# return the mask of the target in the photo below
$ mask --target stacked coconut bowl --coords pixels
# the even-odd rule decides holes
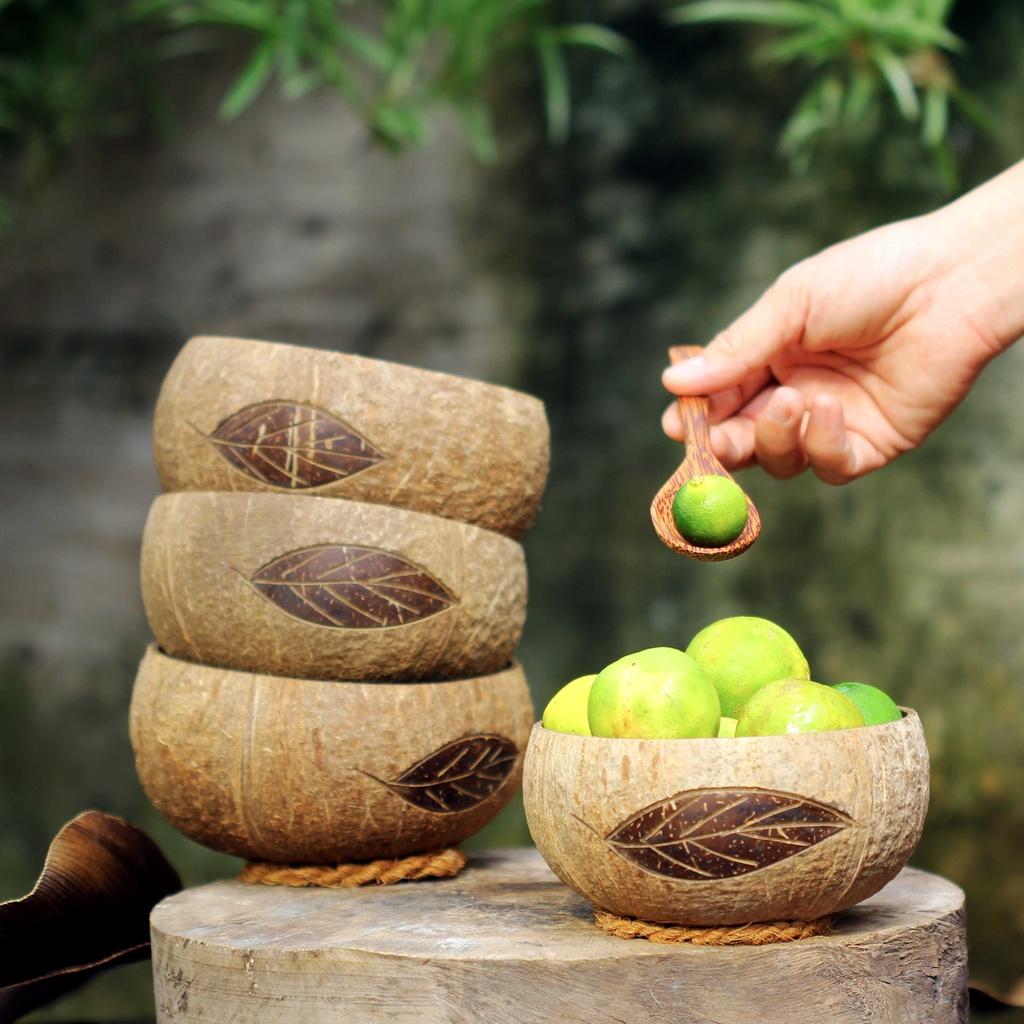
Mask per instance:
[[[344,354],[256,341],[200,337],[186,344],[165,379],[156,410],[155,455],[164,492],[151,508],[143,539],[141,576],[145,609],[156,640],[142,661],[131,702],[131,736],[141,783],[153,804],[180,832],[214,849],[252,860],[281,864],[326,865],[402,857],[458,843],[490,821],[517,790],[533,712],[523,672],[513,659],[526,615],[526,569],[518,538],[533,519],[547,476],[549,437],[543,405],[533,397],[488,384]]]

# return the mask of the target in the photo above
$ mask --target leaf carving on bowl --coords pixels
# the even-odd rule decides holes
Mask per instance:
[[[458,597],[424,568],[398,554],[365,546],[328,544],[299,549],[276,558],[256,570],[248,580],[262,597],[294,618],[307,623],[332,628],[372,629],[402,626],[436,615],[457,603]]]
[[[223,458],[236,469],[272,487],[287,489],[304,489],[315,488],[354,475],[384,460],[385,456],[376,446],[340,418],[312,405],[292,401],[272,400],[247,406],[223,420],[208,438]]]
[[[468,810],[482,803],[498,790],[511,773],[519,757],[517,745],[502,736],[491,734],[481,734],[461,738],[445,745],[412,766],[393,781],[384,780],[363,772],[406,801],[424,810],[439,813],[453,813]]]
[[[649,806],[615,827],[604,839],[619,856],[649,872],[667,877],[694,881],[723,879],[750,873],[793,856],[821,842],[854,824],[853,820],[835,807],[794,794],[766,789],[737,787],[687,790]]]

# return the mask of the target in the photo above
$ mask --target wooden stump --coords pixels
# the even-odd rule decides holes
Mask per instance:
[[[153,910],[152,932],[157,1021],[247,1024],[557,1024],[573,1021],[606,1024],[938,1024],[966,1021],[966,950],[962,891],[942,878],[908,868],[873,898],[841,916],[832,935],[764,947],[672,947],[609,937],[595,929],[590,905],[555,879],[534,850],[480,855],[457,879],[354,890],[279,889],[220,882],[170,897]]]

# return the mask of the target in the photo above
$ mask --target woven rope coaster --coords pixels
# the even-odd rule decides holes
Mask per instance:
[[[429,878],[444,878],[457,876],[467,864],[467,857],[459,850],[452,847],[399,859],[383,859],[365,863],[353,863],[328,866],[324,865],[294,866],[255,862],[248,863],[239,877],[240,881],[251,884],[304,887],[346,888],[377,884],[386,885]]]
[[[595,908],[594,918],[596,926],[607,934],[624,939],[645,939],[656,943],[724,946],[735,945],[761,945],[793,941],[824,934],[831,930],[834,918],[824,917],[810,921],[779,921],[723,927],[707,927],[663,925],[620,916]]]

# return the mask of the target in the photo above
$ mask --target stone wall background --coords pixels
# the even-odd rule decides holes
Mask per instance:
[[[84,152],[0,245],[0,849],[0,900],[29,887],[54,830],[83,807],[98,806],[143,824],[192,884],[232,872],[237,865],[175,835],[148,806],[134,778],[125,722],[132,675],[148,635],[136,586],[139,533],[156,486],[149,448],[150,414],[160,378],[183,340],[197,331],[258,336],[330,347],[481,377],[535,391],[548,403],[555,445],[551,484],[537,525],[527,540],[532,607],[522,653],[539,707],[562,682],[639,647],[684,643],[705,622],[744,612],[778,619],[803,642],[818,678],[874,680],[922,712],[933,757],[933,804],[917,864],[945,873],[968,889],[974,972],[1004,984],[1024,973],[1024,873],[1017,856],[1024,818],[1018,783],[1024,769],[1024,479],[1018,469],[1024,456],[1024,350],[1007,354],[924,449],[854,487],[833,491],[808,478],[784,485],[752,475],[745,480],[766,522],[761,543],[739,561],[713,567],[684,563],[660,547],[646,521],[649,498],[679,457],[656,426],[665,401],[657,380],[667,344],[708,337],[793,261],[836,239],[938,202],[909,145],[896,136],[879,149],[839,154],[797,180],[771,155],[792,83],[753,75],[727,29],[667,35],[642,4],[607,4],[645,54],[634,65],[584,59],[576,62],[577,132],[564,151],[542,144],[529,81],[509,80],[502,101],[504,162],[490,171],[474,164],[452,125],[431,149],[396,160],[370,149],[362,130],[330,95],[288,105],[269,95],[240,122],[224,126],[212,116],[230,69],[197,59],[168,81],[180,122],[170,139],[111,143]],[[960,139],[969,184],[1022,154],[1024,14],[1007,2],[979,5],[965,16],[973,84],[998,114],[995,140]],[[121,1019],[150,1013],[147,966],[118,970],[38,1019]],[[527,842],[520,811],[513,807],[477,843]]]

